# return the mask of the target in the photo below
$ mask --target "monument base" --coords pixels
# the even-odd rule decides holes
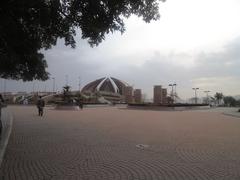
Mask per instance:
[[[79,106],[75,105],[56,105],[55,108],[57,110],[79,110],[80,109]]]

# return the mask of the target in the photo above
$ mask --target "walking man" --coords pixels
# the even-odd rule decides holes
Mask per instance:
[[[43,116],[43,109],[45,105],[45,103],[41,96],[39,96],[39,98],[37,102],[37,104],[38,112],[39,116]]]

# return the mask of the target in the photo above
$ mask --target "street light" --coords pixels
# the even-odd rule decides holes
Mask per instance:
[[[199,88],[192,88],[195,92],[195,104],[197,104],[197,90],[199,90]]]
[[[175,100],[174,97],[174,85],[175,87],[175,94],[176,92],[176,88],[177,84],[176,83],[170,84],[168,85],[172,87],[171,95],[173,100],[173,104]]]
[[[68,75],[65,75],[66,82],[66,86],[68,86]]]
[[[7,84],[6,79],[4,79],[4,96],[6,93],[6,87],[7,85],[6,86],[6,82]]]
[[[174,100],[175,101],[176,101],[177,93],[176,92],[176,88],[177,84],[175,83],[173,84],[175,87]]]
[[[81,77],[79,75],[78,80],[79,78],[79,85],[78,83],[79,87],[79,93],[81,90]]]
[[[55,77],[51,78],[53,79],[53,95],[55,91]]]
[[[208,90],[203,92],[206,93],[207,101],[208,105],[209,103],[209,98],[208,93],[211,91]]]
[[[32,91],[34,95],[35,87],[35,81],[33,81]]]

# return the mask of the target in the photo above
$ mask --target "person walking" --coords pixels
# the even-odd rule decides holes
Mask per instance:
[[[82,110],[83,108],[83,104],[80,100],[79,105],[79,106]]]
[[[39,98],[37,102],[38,114],[39,116],[43,116],[43,109],[45,105],[45,101],[43,100],[41,96],[39,96]]]

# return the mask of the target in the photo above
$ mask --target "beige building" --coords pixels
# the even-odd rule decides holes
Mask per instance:
[[[153,99],[153,103],[156,104],[162,104],[162,86],[160,85],[155,85],[154,88],[153,97],[154,95]]]
[[[160,85],[155,85],[154,88],[153,97],[154,95],[153,99],[153,103],[156,104],[167,104],[167,90],[166,88],[162,88],[162,86]]]
[[[125,86],[123,89],[123,94],[125,98],[125,102],[128,103],[132,103],[133,101],[133,87],[131,86]]]
[[[167,90],[168,89],[164,88],[162,90],[162,104],[167,104],[168,103],[167,96]]]
[[[141,103],[142,101],[142,96],[141,89],[135,89],[134,92],[134,99],[135,103]]]

